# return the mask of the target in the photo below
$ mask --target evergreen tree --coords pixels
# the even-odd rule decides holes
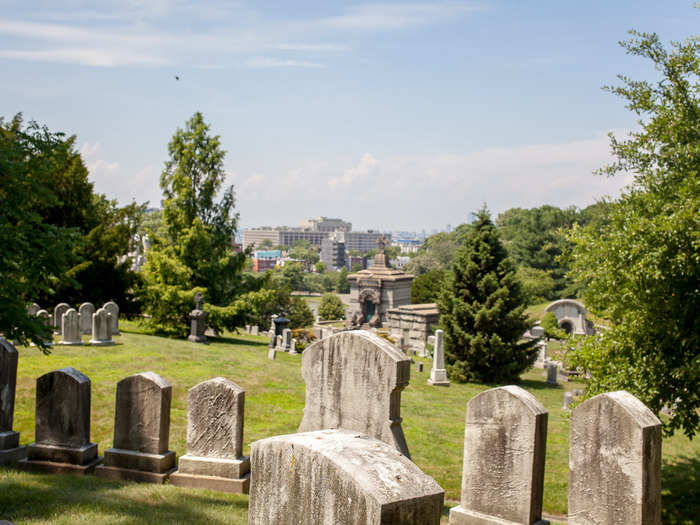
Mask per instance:
[[[531,326],[524,315],[525,301],[512,264],[499,238],[499,234],[485,207],[480,210],[464,243],[459,249],[438,302],[441,318],[440,324],[445,333],[445,352],[449,375],[453,380],[462,382],[469,381],[501,383],[518,381],[520,374],[534,362],[537,351],[533,342],[519,343],[520,336]]]

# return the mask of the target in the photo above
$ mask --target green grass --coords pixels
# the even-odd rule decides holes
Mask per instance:
[[[54,347],[52,355],[43,356],[34,348],[20,348],[14,429],[21,432],[21,441],[26,444],[33,440],[34,424],[35,379],[48,371],[71,365],[92,379],[92,440],[98,443],[101,452],[112,445],[115,386],[117,381],[131,374],[148,370],[156,371],[173,385],[170,448],[180,455],[185,452],[187,390],[199,382],[217,376],[228,377],[246,390],[244,453],[248,454],[250,442],[270,436],[295,432],[302,416],[305,388],[300,372],[301,357],[278,352],[276,361],[267,360],[266,338],[234,335],[215,340],[208,346],[152,336],[141,332],[134,324],[124,322],[114,347]],[[182,523],[247,524],[247,496],[171,487],[108,482],[91,476],[82,479],[69,476],[33,475],[0,468],[0,519],[8,519],[16,524],[89,524]],[[448,389],[426,385],[430,363],[425,359],[424,373],[412,369],[412,379],[402,396],[403,427],[413,460],[425,472],[435,478],[445,490],[447,506],[458,504],[460,490],[465,408],[468,399],[489,387],[475,384],[452,384]],[[551,515],[566,515],[568,467],[568,414],[562,410],[563,391],[579,387],[575,382],[554,387],[546,384],[541,370],[532,370],[523,376],[522,386],[536,396],[549,411],[544,501],[545,512]],[[697,513],[700,445],[679,435],[664,441],[664,520],[668,523],[691,523]]]

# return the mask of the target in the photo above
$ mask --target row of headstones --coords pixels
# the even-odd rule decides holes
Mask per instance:
[[[287,352],[293,355],[297,355],[298,353],[296,349],[297,343],[296,339],[291,337],[291,329],[286,328],[282,331],[282,335],[275,335],[275,332],[271,329],[268,333],[269,340],[268,347],[268,358],[274,361],[277,352]]]
[[[93,334],[91,344],[112,344],[111,335],[120,335],[119,328],[119,307],[114,301],[109,301],[96,311],[94,305],[88,302],[82,303],[77,311],[65,303],[61,303],[56,306],[52,317],[46,310],[41,309],[35,302],[28,306],[27,311],[29,315],[40,318],[46,326],[52,327],[56,334],[63,335],[60,344],[78,345],[82,343],[81,334]]]
[[[36,394],[35,442],[25,447],[19,447],[19,433],[12,430],[17,361],[17,350],[8,342],[0,337],[0,391],[7,394],[0,405],[0,464],[13,464],[23,470],[45,473],[95,474],[109,479],[162,483],[168,478],[172,484],[233,492],[247,493],[249,489],[249,458],[242,455],[244,392],[238,385],[221,377],[202,382],[188,391],[187,452],[175,467],[175,452],[169,450],[170,411],[172,387],[165,379],[152,372],[139,373],[117,382],[113,447],[106,450],[103,457],[99,457],[97,444],[90,442],[91,380],[85,375],[71,366],[47,373],[36,379]]]
[[[258,325],[246,325],[245,328],[245,333],[251,335],[258,336],[259,334],[259,329]]]

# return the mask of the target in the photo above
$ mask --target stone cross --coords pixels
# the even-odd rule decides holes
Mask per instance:
[[[60,303],[54,308],[53,323],[54,329],[56,334],[61,334],[62,318],[63,314],[71,307],[66,303]]]
[[[177,472],[171,475],[170,480],[172,485],[206,488],[231,492],[248,493],[250,458],[242,456],[245,391],[234,383],[222,377],[218,377],[198,384],[188,391],[187,454],[179,458]]]
[[[371,525],[390,524],[413,525],[439,525],[444,501],[444,491],[438,484],[392,446],[353,431],[336,429],[278,436],[256,441],[251,446],[251,468],[252,478],[248,518],[249,525],[313,525],[322,524],[345,525]]]
[[[92,334],[92,316],[95,312],[95,308],[93,304],[89,302],[86,302],[81,304],[78,311],[79,313],[79,319],[80,329],[83,334]]]
[[[175,469],[175,453],[168,450],[172,388],[170,384],[154,372],[143,372],[126,378],[117,383],[113,448],[105,450],[105,464],[96,469],[96,475],[105,478],[159,483],[163,483]]]
[[[494,523],[532,525],[549,523],[541,519],[547,425],[548,414],[544,406],[528,392],[517,386],[508,386],[486,390],[467,402],[461,497],[460,505],[451,509],[449,523],[455,525],[478,523]]]
[[[6,465],[13,464],[26,456],[26,447],[19,447],[19,432],[12,430],[14,410],[18,356],[18,352],[12,343],[0,336],[0,465]]]
[[[377,238],[376,243],[378,247],[378,252],[383,253],[385,253],[385,249],[389,242],[387,238],[383,233],[382,235]]]
[[[439,329],[435,333],[435,342],[433,358],[433,362],[431,370],[430,377],[427,381],[428,384],[435,386],[449,386],[450,383],[447,377],[447,372],[445,367],[444,352],[444,334],[443,330]]]
[[[62,337],[58,344],[65,345],[83,345],[79,320],[79,314],[75,309],[71,308],[63,314],[62,321]]]
[[[120,335],[119,326],[119,308],[115,302],[109,301],[103,305],[103,309],[105,309],[111,316],[111,335]]]
[[[197,292],[194,297],[195,303],[195,308],[199,310],[202,310],[203,306],[203,296],[201,292]]]
[[[112,334],[111,330],[113,325],[110,313],[106,309],[102,308],[92,315],[92,337],[89,344],[102,346],[109,345],[113,345]]]
[[[620,525],[644,524],[657,525],[661,524],[661,421],[638,399],[625,390],[598,395],[582,403],[573,410],[570,425],[569,480],[568,489],[568,524],[573,525],[613,523]]]
[[[100,461],[97,444],[90,442],[91,383],[89,378],[74,368],[66,367],[43,375],[36,380],[36,441],[27,447],[27,459],[19,463],[20,468],[27,470],[52,473],[65,472],[80,474],[90,473]]]
[[[400,411],[402,390],[409,384],[411,360],[391,343],[370,332],[364,331],[345,331],[319,341],[306,348],[302,354],[302,375],[306,384],[306,402],[299,432],[335,428],[342,428],[362,433],[391,445],[408,458],[409,452],[402,429]]]

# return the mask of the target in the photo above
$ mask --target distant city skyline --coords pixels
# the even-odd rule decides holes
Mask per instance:
[[[658,33],[664,42],[684,39],[698,32],[700,13],[689,0],[632,0],[583,2],[488,0],[439,0],[435,2],[242,2],[175,0],[144,2],[122,0],[57,2],[5,0],[0,15],[0,116],[8,119],[18,112],[54,130],[74,135],[97,190],[125,204],[133,200],[160,205],[159,178],[172,134],[199,110],[226,151],[227,184],[235,185],[242,227],[296,223],[298,217],[321,215],[347,217],[356,229],[426,231],[463,223],[485,202],[494,215],[511,207],[588,205],[604,195],[616,195],[627,179],[594,176],[592,172],[610,160],[607,132],[621,136],[637,126],[637,117],[601,86],[617,84],[617,73],[636,79],[657,77],[651,66],[617,46],[631,28]]]

